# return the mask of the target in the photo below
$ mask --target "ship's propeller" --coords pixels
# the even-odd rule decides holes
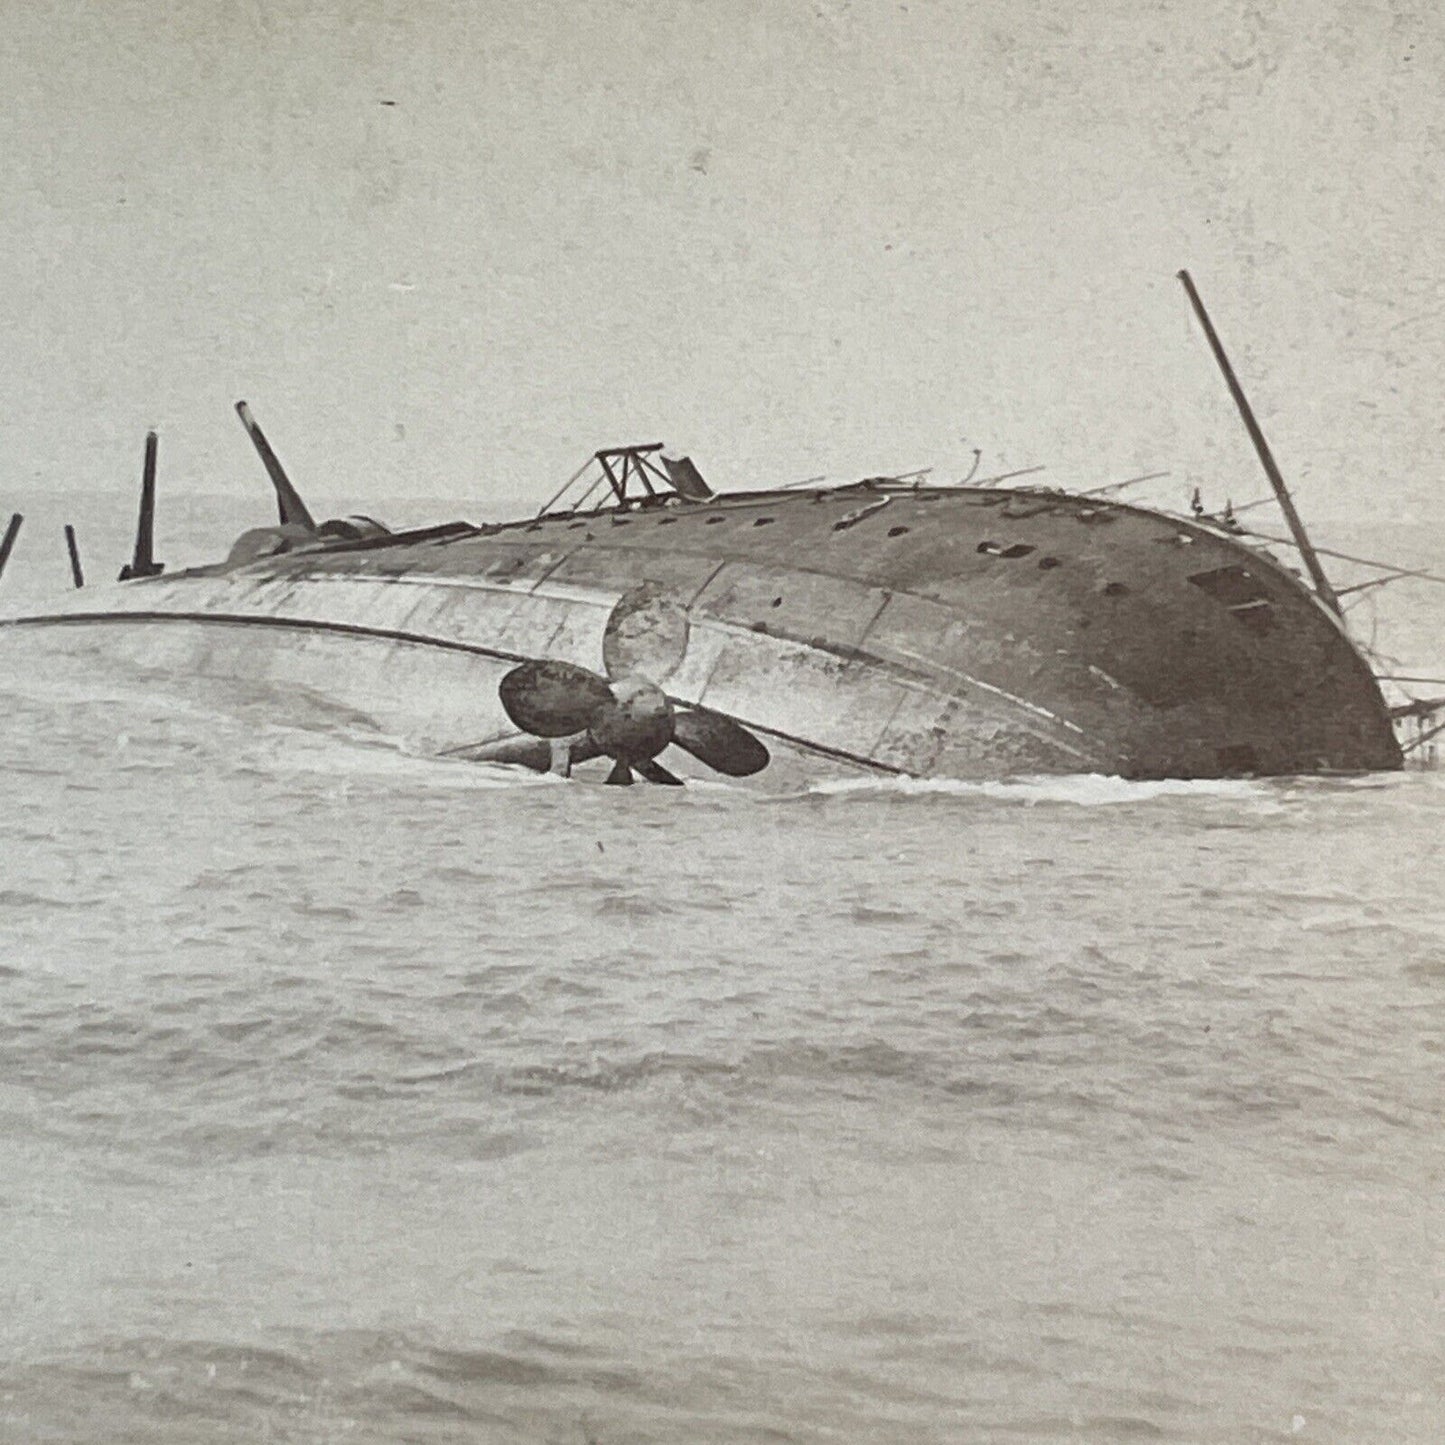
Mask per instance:
[[[545,767],[560,751],[566,754],[565,766],[601,755],[613,759],[607,783],[629,785],[635,773],[652,783],[676,786],[682,782],[656,759],[673,742],[716,771],[732,777],[746,777],[766,767],[771,757],[765,745],[746,728],[719,713],[690,704],[674,704],[658,685],[682,665],[690,628],[685,610],[645,585],[623,595],[608,618],[603,637],[605,677],[573,663],[548,659],[528,660],[506,674],[499,685],[500,702],[511,721],[532,738],[507,740],[471,756]],[[552,740],[564,740],[566,746],[555,750]]]

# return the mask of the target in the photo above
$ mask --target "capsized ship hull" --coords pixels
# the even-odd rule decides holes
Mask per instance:
[[[1059,493],[991,488],[912,488],[866,483],[832,490],[728,494],[703,503],[672,496],[644,506],[322,545],[268,558],[76,591],[55,609],[11,621],[16,633],[48,624],[92,630],[97,645],[146,666],[300,687],[362,713],[421,749],[467,754],[517,734],[498,701],[498,680],[523,658],[555,658],[597,669],[604,625],[619,596],[644,583],[686,609],[690,627],[683,662],[665,683],[669,696],[733,717],[764,739],[776,760],[761,779],[845,772],[973,779],[1090,771],[1134,778],[1199,778],[1399,768],[1401,755],[1374,676],[1337,619],[1290,571],[1219,530],[1137,507]]]

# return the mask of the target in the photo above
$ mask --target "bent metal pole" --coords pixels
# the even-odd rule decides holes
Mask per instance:
[[[73,585],[77,590],[84,587],[84,576],[80,558],[75,530],[71,524],[65,523],[64,529],[73,581]]]
[[[1177,275],[1184,287],[1276,496],[1295,543],[1305,563],[1320,599],[1337,615],[1343,615],[1338,597],[1328,579],[1307,534],[1266,440],[1232,368],[1188,271],[1182,269]]]
[[[23,515],[17,511],[11,517],[3,538],[0,542],[0,575],[1,577],[8,562],[21,526],[23,522]]]

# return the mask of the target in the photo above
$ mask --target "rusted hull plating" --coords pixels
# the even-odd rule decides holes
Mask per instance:
[[[1221,533],[1142,509],[1049,493],[979,489],[877,489],[866,485],[816,493],[752,493],[637,510],[551,517],[417,543],[316,550],[230,568],[204,569],[73,594],[60,609],[19,622],[105,628],[105,646],[149,665],[298,686],[335,699],[430,751],[456,750],[511,735],[495,683],[521,657],[556,657],[596,669],[605,617],[623,591],[646,581],[689,609],[688,652],[666,691],[738,719],[806,769],[974,779],[1090,771],[1144,779],[1396,769],[1401,757],[1375,678],[1337,621],[1291,573]]]

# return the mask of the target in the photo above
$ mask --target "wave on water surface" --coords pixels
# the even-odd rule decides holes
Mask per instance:
[[[1267,785],[1250,779],[1235,779],[1135,781],[1112,775],[1090,774],[1028,775],[996,780],[972,780],[896,777],[821,781],[788,798],[810,797],[873,798],[949,797],[1031,803],[1065,803],[1085,807],[1103,805],[1144,803],[1164,798],[1199,798],[1258,799]]]

